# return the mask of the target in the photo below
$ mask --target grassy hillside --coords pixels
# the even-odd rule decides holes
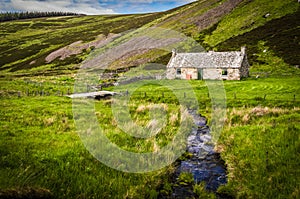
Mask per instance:
[[[265,24],[265,25],[238,36],[233,37],[221,43],[217,46],[220,50],[231,49],[238,49],[242,45],[247,45],[248,55],[253,64],[257,62],[261,64],[266,64],[266,60],[263,60],[262,55],[262,50],[268,49],[268,51],[272,51],[276,56],[282,58],[284,62],[293,66],[299,64],[299,35],[300,37],[299,28],[299,24],[297,20],[300,16],[300,12],[299,10],[293,14],[289,14],[281,18],[270,21]],[[263,44],[264,46],[260,45]]]
[[[78,41],[85,43],[96,40],[99,35],[107,36],[110,32],[116,34],[135,28],[137,28],[156,18],[162,14],[156,13],[157,14],[133,15],[122,15],[100,16],[84,16],[66,17],[44,18],[28,20],[24,20],[9,22],[4,22],[0,24],[1,30],[0,34],[2,39],[0,45],[0,69],[3,71],[15,71],[34,68],[41,67],[40,71],[53,71],[60,74],[66,71],[76,68],[76,64],[81,63],[88,52],[88,48],[78,56],[74,55],[64,60],[55,60],[47,65],[45,58],[52,52],[56,50]]]
[[[299,28],[297,22],[299,15],[299,3],[294,0],[281,1],[259,0],[252,1],[232,0],[209,0],[199,1],[162,13],[135,15],[86,16],[44,18],[0,23],[0,33],[1,37],[0,46],[0,69],[3,73],[15,71],[23,75],[31,75],[72,73],[94,48],[90,44],[100,43],[127,30],[143,27],[160,27],[175,30],[183,33],[187,36],[191,36],[207,49],[224,50],[239,49],[242,44],[248,46],[251,64],[266,62],[266,60],[261,60],[256,56],[261,53],[259,47],[260,41],[264,42],[265,48],[270,48],[274,54],[290,65],[297,65],[299,58],[296,53],[299,48]],[[77,52],[66,57],[55,56],[49,61],[48,55],[79,40],[83,43],[74,45],[67,50],[81,48]],[[149,51],[143,52],[132,52],[130,57],[117,67],[135,66],[135,59],[140,59],[144,56],[144,62],[148,62]],[[160,57],[161,50],[150,52],[152,57]],[[165,64],[170,56],[155,60]],[[268,63],[272,67],[277,64]]]
[[[240,35],[250,31],[264,25],[268,22],[273,20],[295,12],[299,10],[299,4],[295,1],[291,0],[283,1],[263,0],[265,1],[253,0],[255,1],[244,1],[239,5],[229,14],[220,20],[215,30],[214,30],[211,35],[205,37],[205,42],[211,46],[216,46],[216,45],[225,41],[234,36]]]

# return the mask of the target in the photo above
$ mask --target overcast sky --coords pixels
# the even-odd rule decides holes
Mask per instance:
[[[130,13],[140,13],[151,12],[164,11],[196,0],[0,0],[0,12],[15,11],[57,11],[70,12],[95,15],[102,14]]]

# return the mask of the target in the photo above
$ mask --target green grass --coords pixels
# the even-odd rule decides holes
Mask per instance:
[[[245,109],[229,109],[226,125],[220,140],[219,141],[219,147],[222,152],[222,157],[226,162],[228,169],[228,184],[219,191],[225,193],[229,193],[237,198],[297,198],[299,195],[299,170],[296,166],[300,163],[298,159],[299,153],[299,130],[300,112],[298,107],[289,109],[283,108],[274,108],[257,107]]]
[[[133,174],[125,173],[110,168],[99,162],[86,150],[76,132],[73,119],[71,99],[63,97],[47,96],[49,97],[16,97],[1,97],[1,137],[0,150],[1,156],[0,179],[1,177],[0,189],[8,189],[15,188],[20,189],[28,187],[49,189],[55,198],[74,198],[78,197],[89,198],[97,198],[101,197],[110,198],[122,198],[126,196],[130,198],[141,197],[147,197],[156,192],[157,187],[164,178],[170,167],[159,171],[146,174]]]
[[[62,90],[71,84],[68,77],[52,78],[47,79],[47,83],[39,83],[39,79],[29,82],[19,79],[2,79],[1,84],[1,123],[1,142],[0,146],[1,160],[0,175],[1,181],[0,186],[1,190],[13,189],[22,190],[28,187],[48,189],[55,198],[74,198],[78,197],[87,198],[141,198],[150,198],[158,195],[158,188],[163,182],[168,180],[168,175],[174,167],[170,166],[154,172],[142,174],[132,174],[115,170],[101,163],[90,154],[83,145],[75,129],[72,110],[72,100],[62,96],[52,96],[57,94],[51,89]],[[120,147],[128,151],[141,152],[149,152],[154,151],[168,143],[177,131],[177,123],[180,117],[179,107],[172,103],[164,106],[170,118],[173,114],[172,125],[167,125],[158,136],[147,140],[134,138],[119,130],[113,120],[110,108],[110,100],[96,102],[96,114],[99,120],[99,124],[104,128],[107,137]],[[133,100],[130,105],[130,109],[139,125],[146,125],[149,120],[149,116],[152,103],[144,103],[139,100]],[[39,89],[42,87],[51,96],[26,96],[26,89]],[[22,91],[21,97],[16,96],[18,91]],[[140,109],[143,104],[147,106],[144,110]]]
[[[64,198],[84,197],[89,198],[107,197],[122,198],[128,196],[129,198],[157,196],[162,183],[168,183],[168,175],[172,170],[172,165],[159,171],[143,174],[130,174],[112,169],[99,162],[86,150],[76,132],[73,120],[72,107],[72,100],[65,97],[56,96],[54,91],[51,96],[27,96],[17,97],[17,91],[25,92],[27,87],[35,88],[41,85],[22,80],[24,79],[1,79],[1,137],[0,150],[1,154],[0,181],[0,189],[24,188],[29,187],[49,189],[55,197]],[[251,197],[268,198],[268,196],[280,198],[297,196],[299,192],[297,185],[297,157],[299,146],[298,132],[299,128],[299,105],[300,101],[298,95],[300,89],[298,84],[299,78],[291,76],[287,78],[272,78],[250,79],[246,81],[224,81],[227,98],[228,114],[225,127],[218,146],[228,167],[229,184],[221,188],[219,192],[239,197]],[[146,126],[150,118],[149,111],[154,103],[163,104],[168,115],[168,125],[153,139],[136,139],[117,129],[111,111],[111,100],[101,101],[96,102],[96,113],[100,125],[105,129],[106,136],[123,149],[138,152],[149,152],[154,151],[171,141],[178,126],[179,111],[178,100],[172,92],[166,88],[159,86],[153,81],[147,81],[146,85],[138,89],[131,97],[129,108],[132,118],[137,121],[139,125]],[[211,101],[204,81],[190,81],[191,86],[194,90],[199,101],[200,113],[208,117],[210,123]],[[60,90],[72,84],[72,78],[67,76],[54,78],[44,77],[47,82],[43,84],[45,91],[50,91],[55,86]],[[179,93],[184,93],[184,87],[179,79],[172,82]],[[203,194],[201,186],[196,185],[195,190],[199,195]],[[133,87],[138,85],[129,85]]]

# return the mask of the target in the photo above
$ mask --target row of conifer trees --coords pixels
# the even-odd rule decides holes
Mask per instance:
[[[37,18],[44,17],[50,17],[63,16],[67,16],[82,15],[80,14],[68,12],[7,12],[5,13],[0,13],[0,22],[10,21],[14,20],[25,19]]]

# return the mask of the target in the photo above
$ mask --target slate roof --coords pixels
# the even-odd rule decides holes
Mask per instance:
[[[241,51],[221,52],[217,52],[209,51],[211,52],[195,53],[174,53],[167,66],[167,68],[173,68],[171,67],[182,68],[190,67],[195,68],[240,68],[242,64],[243,60],[246,55],[246,54]]]

